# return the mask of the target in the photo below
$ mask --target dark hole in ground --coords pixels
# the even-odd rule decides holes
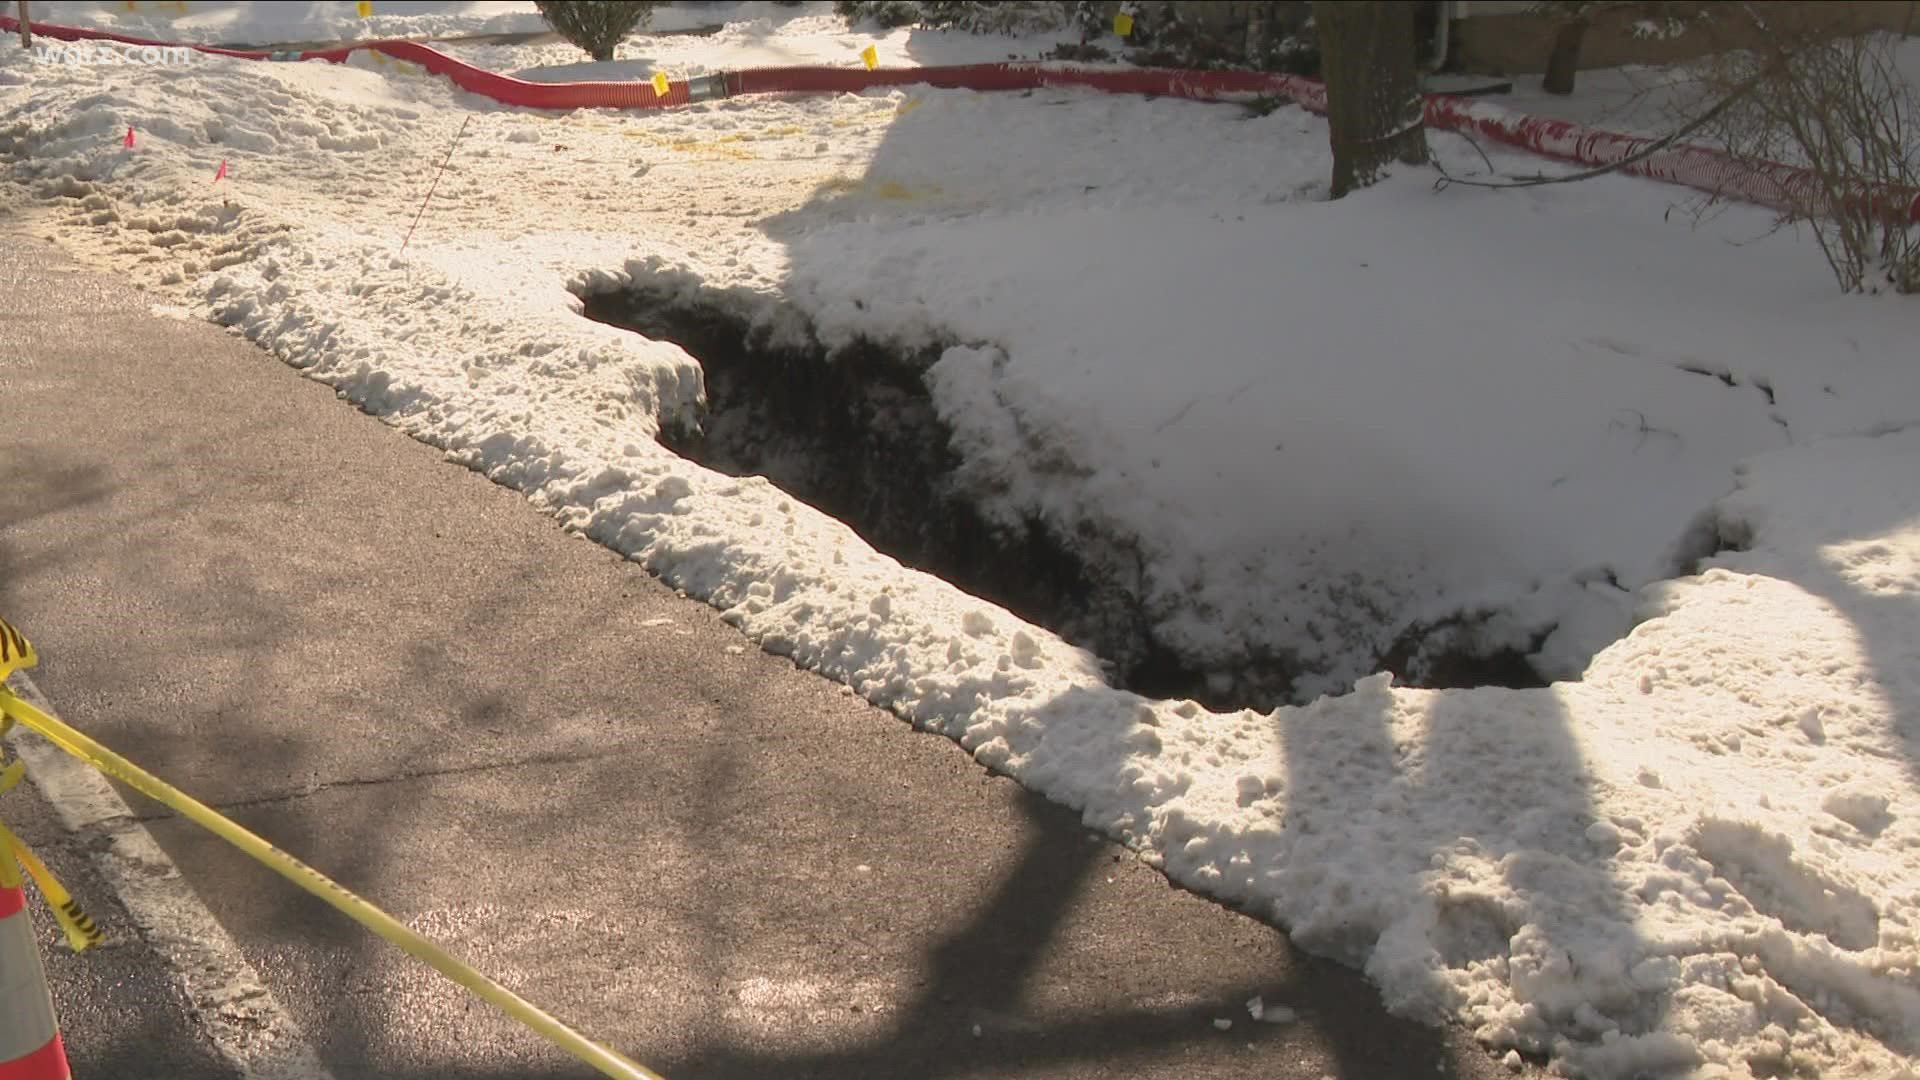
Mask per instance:
[[[729,476],[758,475],[851,527],[874,548],[1056,632],[1104,660],[1115,684],[1154,698],[1191,698],[1213,709],[1268,708],[1289,701],[1298,668],[1288,657],[1251,655],[1235,660],[1232,671],[1208,670],[1179,655],[1155,635],[1156,618],[1139,601],[1144,565],[1132,539],[1084,529],[1066,538],[1036,519],[1013,528],[989,519],[953,478],[961,462],[950,446],[950,429],[934,410],[923,374],[940,357],[941,347],[905,354],[867,341],[834,350],[773,344],[771,334],[721,301],[700,305],[662,291],[633,289],[583,296],[586,317],[679,345],[703,365],[709,409],[697,430],[665,431],[660,440],[676,453]],[[1375,661],[1407,685],[1437,687],[1545,685],[1517,649],[1484,653],[1465,646],[1471,627],[1465,620],[1410,630]]]

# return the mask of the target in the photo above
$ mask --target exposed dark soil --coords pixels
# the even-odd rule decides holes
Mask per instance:
[[[681,346],[704,366],[709,409],[696,429],[665,432],[661,441],[681,455],[729,475],[758,475],[851,527],[875,548],[1056,632],[1102,658],[1116,684],[1153,697],[1191,698],[1213,708],[1271,707],[1288,701],[1297,671],[1287,656],[1248,658],[1230,672],[1210,672],[1182,658],[1155,637],[1154,622],[1139,600],[1142,568],[1133,539],[1085,530],[1064,538],[1038,520],[1011,527],[988,519],[953,479],[961,463],[950,447],[950,429],[934,411],[923,377],[940,350],[905,355],[865,341],[840,350],[780,346],[724,303],[689,304],[682,298],[636,289],[583,296],[587,317]],[[1406,635],[1377,660],[1407,683],[1427,686],[1542,685],[1520,653],[1508,650],[1485,657],[1434,645],[1423,629]]]

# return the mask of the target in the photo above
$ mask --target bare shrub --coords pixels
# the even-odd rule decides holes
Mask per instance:
[[[1901,293],[1920,292],[1920,229],[1913,220],[1920,201],[1920,98],[1894,65],[1897,40],[1889,35],[1846,35],[1777,18],[1781,5],[1726,4],[1718,20],[1749,20],[1740,36],[1750,47],[1717,54],[1701,62],[1700,72],[1710,91],[1737,99],[1705,129],[1743,167],[1779,178],[1784,224],[1807,224],[1843,290],[1873,292],[1889,287]],[[1798,166],[1803,171],[1790,177],[1774,164]]]

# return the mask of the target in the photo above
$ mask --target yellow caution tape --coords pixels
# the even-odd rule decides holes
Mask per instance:
[[[373,4],[368,0],[361,0],[356,5],[356,9],[357,13],[360,18],[367,18],[371,16],[373,11]]]
[[[75,952],[80,952],[100,942],[103,936],[98,927],[27,844],[4,825],[0,823],[0,886],[15,888],[21,885],[20,869],[24,867],[51,908]],[[0,653],[13,659],[0,658],[0,679],[17,664],[31,665],[36,659],[29,643],[10,625],[0,619]],[[18,786],[25,774],[25,762],[17,758],[0,770],[0,795]],[[0,712],[0,737],[4,737],[16,722],[11,713]]]
[[[582,1035],[349,890],[226,817],[136,765],[61,720],[29,704],[0,683],[0,713],[17,720],[65,752],[164,805],[207,830],[439,972],[579,1060],[614,1080],[663,1080],[657,1074]],[[0,638],[12,634],[26,660],[10,665],[0,658],[0,678],[14,666],[32,666],[32,649],[11,627],[0,621]]]
[[[18,667],[33,667],[37,665],[37,656],[30,642],[16,629],[0,618],[0,681]],[[0,728],[1,734],[6,728]]]
[[[658,98],[664,98],[668,95],[670,84],[668,77],[664,72],[655,72],[651,80],[651,84]]]
[[[1117,36],[1124,37],[1129,37],[1133,29],[1134,20],[1131,14],[1124,12],[1115,14],[1114,23],[1114,31]]]
[[[74,951],[79,952],[98,944],[103,938],[102,932],[45,865],[21,839],[4,825],[0,823],[0,844],[8,850],[0,853],[0,865],[5,865],[8,881],[0,882],[18,888],[19,878],[15,863],[24,868],[48,903]]]
[[[863,61],[867,69],[872,70],[876,68],[878,63],[877,47],[871,43],[860,54]]]

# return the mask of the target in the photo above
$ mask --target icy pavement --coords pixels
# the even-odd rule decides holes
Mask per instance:
[[[1920,376],[1920,308],[1895,298],[1837,298],[1809,244],[1736,207],[1705,223],[1664,219],[1674,191],[1627,178],[1508,196],[1449,189],[1415,173],[1338,204],[1324,203],[1325,129],[1304,114],[1053,92],[1000,96],[928,91],[721,102],[660,114],[531,114],[494,108],[384,60],[337,67],[214,60],[171,68],[53,68],[0,52],[0,148],[36,230],[247,336],[351,400],[720,608],[753,639],[966,746],[979,760],[1068,805],[1183,883],[1278,921],[1304,943],[1364,967],[1395,1005],[1588,1074],[1900,1076],[1920,1038],[1913,935],[1920,603]],[[1173,641],[1226,665],[1250,649],[1294,653],[1329,696],[1272,712],[1221,713],[1110,689],[1087,653],[891,559],[763,481],[718,476],[662,450],[653,435],[700,400],[700,369],[684,352],[580,319],[577,293],[638,283],[765,315],[791,303],[827,343],[863,336],[902,346],[955,342],[928,380],[978,486],[1006,513],[1133,535],[1146,561],[1144,597]],[[1396,689],[1366,665],[1408,623],[1478,610],[1488,641],[1546,642],[1539,662],[1572,681],[1541,690]],[[772,20],[671,46],[688,69],[742,66],[728,48],[781,46]],[[405,257],[397,249],[436,168],[466,117],[473,120]],[[1448,162],[1478,162],[1461,143],[1434,138]],[[830,47],[855,53],[867,37],[840,31]]]

